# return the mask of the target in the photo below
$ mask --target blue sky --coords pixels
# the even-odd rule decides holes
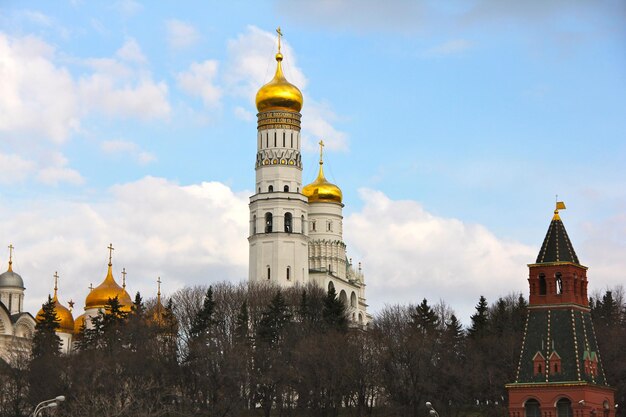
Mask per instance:
[[[34,309],[48,291],[54,271],[58,270],[67,295],[82,305],[88,283],[102,280],[109,240],[117,247],[115,269],[128,268],[130,288],[149,295],[159,274],[166,290],[224,279],[237,282],[247,277],[247,198],[253,189],[255,148],[255,91],[273,75],[276,25],[284,32],[286,77],[303,90],[304,179],[315,179],[316,143],[322,137],[327,144],[326,174],[344,190],[345,237],[350,255],[363,262],[373,313],[388,303],[444,299],[466,319],[481,293],[490,298],[525,289],[526,264],[532,262],[548,227],[556,193],[569,207],[562,217],[581,261],[589,266],[592,289],[623,284],[626,265],[626,6],[621,1],[511,1],[477,0],[469,2],[389,1],[306,1],[258,2],[7,2],[0,6],[0,130],[0,233],[16,246],[16,267],[27,281],[27,305]]]

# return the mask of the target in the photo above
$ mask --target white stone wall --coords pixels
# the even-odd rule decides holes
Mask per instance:
[[[15,287],[9,287],[0,289],[0,300],[5,306],[9,310],[10,314],[15,314],[23,312],[23,304],[24,292],[22,288]]]

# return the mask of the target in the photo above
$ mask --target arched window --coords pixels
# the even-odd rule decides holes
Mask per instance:
[[[269,212],[265,214],[265,233],[271,233],[273,228],[273,218],[272,213]]]
[[[287,133],[283,132],[283,145],[281,146],[285,147],[285,140],[286,134]]]
[[[305,220],[304,215],[301,215],[301,233],[304,233],[305,231]]]
[[[525,417],[540,417],[540,405],[538,401],[534,399],[530,399],[525,402],[524,406],[525,410]]]
[[[273,192],[273,185],[270,185],[268,188],[268,192]]]
[[[271,269],[268,265],[267,270],[267,279],[270,280],[271,278]]]
[[[289,187],[290,186],[286,185],[284,187],[284,192],[289,192]]]
[[[330,221],[328,221],[327,226],[327,231],[330,231],[328,232],[332,231],[332,222]]]
[[[289,281],[291,277],[290,276],[290,268],[289,265],[286,269],[286,279]]]
[[[291,148],[293,148],[293,133],[291,133]]]
[[[547,289],[546,279],[544,274],[543,273],[539,275],[539,295],[546,295]]]
[[[558,271],[555,275],[556,283],[556,288],[557,294],[561,294],[563,293],[563,289],[562,274],[559,272]]]
[[[316,223],[317,222],[313,221],[311,223],[311,229],[312,231],[316,231]]]
[[[284,218],[284,231],[287,233],[292,233],[292,214],[288,212],[286,212]]]
[[[554,366],[554,373],[556,373],[554,374],[559,373],[559,368],[558,363],[555,363]]]
[[[573,413],[572,412],[572,405],[570,400],[566,398],[563,398],[556,402],[557,413],[557,417],[572,417]]]
[[[359,324],[363,324],[363,317],[362,313],[359,313],[358,316],[358,320]]]
[[[253,224],[252,226],[253,230],[253,234],[256,234],[257,232],[257,217],[255,214],[253,217]]]
[[[328,290],[330,293],[331,289],[334,289],[334,285],[332,281],[330,281],[328,285]]]
[[[258,193],[261,193],[261,189],[259,186],[258,191]]]
[[[268,134],[266,134],[266,146],[264,147],[268,148],[269,147],[268,142]]]
[[[350,303],[351,307],[356,308],[357,306],[357,297],[355,292],[353,291],[351,294],[351,298]]]
[[[274,132],[274,147],[278,146],[277,145],[277,132]]]
[[[343,305],[347,307],[348,305],[347,295],[345,291],[346,290],[341,290],[340,294],[339,295],[339,299]]]

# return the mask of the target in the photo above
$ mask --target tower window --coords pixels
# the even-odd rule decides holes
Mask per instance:
[[[273,192],[273,187],[271,184],[268,188],[268,192]]]
[[[561,294],[563,293],[563,289],[562,274],[559,272],[558,271],[555,275],[556,281],[556,286],[557,294]]]
[[[277,145],[277,134],[278,133],[274,132],[274,147],[278,146]]]
[[[257,217],[255,214],[253,217],[253,234],[256,234],[257,232],[257,224],[256,226]]]
[[[271,233],[273,228],[273,218],[272,213],[269,212],[265,214],[265,233]]]
[[[330,231],[328,232],[332,231],[332,222],[329,221],[327,224],[327,231]]]
[[[268,265],[267,270],[267,279],[270,280],[271,278],[271,269]]]
[[[268,142],[268,135],[266,132],[266,146],[264,147],[268,148],[269,147]]]
[[[293,149],[293,133],[291,133],[291,146]]]
[[[303,214],[301,217],[301,233],[304,233],[305,231],[305,219]]]
[[[288,212],[289,213],[285,213],[284,222],[284,231],[287,233],[291,233],[292,231],[292,214]]]
[[[316,231],[316,221],[312,221],[311,224],[311,229],[312,231]]]
[[[290,186],[286,185],[284,187],[284,192],[289,192],[289,187]]]
[[[289,280],[290,280],[290,269],[289,265],[286,269],[286,279]]]
[[[547,289],[546,279],[544,274],[543,273],[539,275],[539,295],[546,295]]]
[[[285,142],[286,136],[285,132],[283,132],[283,147],[285,147]]]

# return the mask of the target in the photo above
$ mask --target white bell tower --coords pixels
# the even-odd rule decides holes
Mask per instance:
[[[282,35],[278,27],[278,52],[276,56],[277,66],[274,78],[259,90],[256,97],[256,104],[258,112],[256,172],[255,194],[250,198],[249,265],[249,281],[254,282],[266,282],[286,286],[308,283],[308,237],[307,233],[308,199],[301,194],[302,182],[301,141],[301,111],[303,100],[300,90],[285,79],[281,65],[283,57],[280,48],[280,39]]]

